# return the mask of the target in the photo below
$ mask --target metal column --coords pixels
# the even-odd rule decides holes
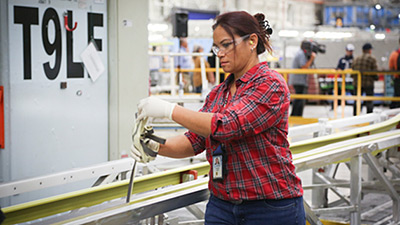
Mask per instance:
[[[351,170],[350,197],[350,201],[351,205],[355,206],[356,210],[350,212],[350,224],[355,225],[360,225],[361,223],[360,207],[361,199],[361,192],[362,188],[361,177],[361,167],[362,163],[360,154],[356,156],[352,157],[350,163]]]

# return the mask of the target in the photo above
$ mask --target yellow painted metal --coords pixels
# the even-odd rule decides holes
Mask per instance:
[[[326,220],[319,220],[323,223],[321,224],[328,225],[350,225],[350,223],[339,222]],[[306,225],[310,225],[308,221],[306,221]]]
[[[295,163],[296,165],[296,161],[302,159],[312,157],[318,155],[322,155],[325,153],[329,152],[333,152],[336,150],[338,150],[346,147],[350,147],[354,145],[355,144],[361,144],[365,142],[361,141],[358,141],[358,143],[356,138],[353,143],[342,144],[341,146],[332,147],[316,152],[311,153],[309,152],[308,151],[307,155],[299,156],[297,154],[293,154],[293,160]],[[387,134],[383,136],[371,138],[370,137],[369,141],[373,141],[385,138],[386,137],[390,137],[393,135],[398,135],[400,132],[400,130],[396,130],[397,132],[396,134],[390,133],[392,134]],[[334,163],[344,162],[349,161],[351,156],[347,156],[350,158],[343,158],[339,161]],[[374,155],[387,149],[378,149],[371,153]],[[394,146],[390,146],[387,148],[396,147]]]
[[[289,119],[289,123],[290,127],[292,125],[306,124],[317,123],[318,121],[318,119],[316,118],[306,118],[298,116],[290,116]]]
[[[290,145],[291,152],[294,154],[303,152],[320,147],[333,143],[351,139],[366,134],[374,134],[390,130],[394,127],[399,124],[400,120],[400,114],[387,120],[379,123],[353,129],[330,135],[318,137],[301,141],[295,142]]]
[[[158,194],[152,195],[148,197],[139,198],[135,199],[132,199],[129,205],[145,201],[151,199],[164,196],[170,194],[189,189],[189,188],[193,188],[202,185],[209,183],[206,180],[205,182],[197,183],[194,185],[189,186],[177,189],[172,190],[174,191],[166,192],[162,192]],[[119,205],[99,211],[94,212],[90,214],[81,216],[57,223],[53,224],[54,225],[59,225],[64,224],[69,222],[73,222],[77,220],[85,218],[89,216],[94,216],[102,213],[103,212],[108,212],[112,210],[124,207],[129,204],[127,203],[128,204],[123,204]]]
[[[328,69],[280,69],[276,69],[276,71],[283,75],[284,79],[287,81],[288,74],[306,74],[311,75],[318,74],[322,75],[327,74],[332,74],[335,76],[334,83],[334,90],[333,95],[321,95],[299,94],[292,94],[290,99],[299,99],[322,100],[333,100],[334,104],[334,118],[337,119],[337,111],[338,105],[337,101],[341,99],[341,106],[342,110],[341,117],[344,118],[345,100],[356,100],[356,112],[359,116],[361,112],[361,101],[371,100],[386,101],[400,101],[400,97],[384,97],[362,96],[361,89],[361,85],[357,85],[357,91],[355,96],[346,96],[345,91],[345,82],[342,82],[342,86],[340,95],[338,92],[338,85],[337,83],[338,75],[342,75],[342,80],[344,80],[346,74],[355,75],[357,76],[358,84],[361,84],[361,72],[357,70],[348,69],[344,70]],[[398,73],[398,71],[371,71],[369,72],[362,72],[362,75],[376,75],[377,73],[390,75],[394,75]],[[195,69],[175,69],[174,72],[200,72],[202,69],[197,68]],[[207,68],[205,72],[214,72],[217,70],[214,68]],[[169,72],[171,69],[160,69],[159,72]],[[219,69],[219,73],[225,73],[223,69]]]
[[[35,201],[30,202],[8,207],[2,209],[6,216],[6,219],[3,224],[12,224],[25,222],[53,215],[59,213],[84,207],[89,207],[107,201],[120,198],[125,197],[127,193],[129,180],[127,181],[116,182],[100,186],[60,195]],[[161,173],[157,173],[135,178],[133,193],[139,193],[165,186],[179,184],[180,180],[180,174],[190,170],[197,170],[199,176],[202,175],[208,174],[209,168],[209,164],[205,162],[166,171]]]

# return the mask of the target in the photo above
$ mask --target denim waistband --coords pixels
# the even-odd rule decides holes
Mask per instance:
[[[265,199],[247,200],[242,200],[244,199],[238,200],[227,200],[219,199],[218,197],[214,196],[212,196],[219,200],[226,202],[228,202],[234,205],[238,205],[247,204],[256,203],[262,201],[267,202],[284,201],[290,201],[295,200],[299,198],[301,198],[301,196],[299,197],[290,198],[286,199]]]

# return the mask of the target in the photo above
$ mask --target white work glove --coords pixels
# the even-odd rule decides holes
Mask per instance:
[[[143,138],[142,134],[144,134],[146,129],[145,128],[148,119],[149,118],[145,117],[144,118],[139,120],[139,119],[136,120],[136,124],[133,131],[132,138],[133,143],[131,147],[130,156],[139,162],[146,163],[151,161],[154,160],[158,153],[159,147],[160,147],[159,143],[156,142],[148,138]]]
[[[151,96],[144,99],[140,100],[138,107],[138,118],[136,119],[140,120],[143,118],[147,117],[160,118],[168,118],[172,121],[172,113],[175,106],[175,104],[166,101],[156,97]]]
[[[143,140],[144,144],[148,147],[148,149],[152,151],[155,156],[152,156],[146,153],[139,142],[132,144],[130,154],[130,156],[136,160],[136,161],[144,163],[147,163],[154,160],[155,159],[159,149],[160,145],[160,144],[148,138]]]

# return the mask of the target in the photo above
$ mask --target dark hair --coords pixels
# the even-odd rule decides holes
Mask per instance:
[[[228,12],[220,15],[216,18],[216,21],[212,28],[214,31],[220,25],[232,38],[234,41],[234,34],[241,36],[253,33],[257,35],[258,39],[257,50],[257,54],[261,54],[267,50],[270,54],[272,52],[272,48],[269,42],[269,37],[272,32],[268,22],[265,18],[264,14],[258,13],[252,16],[248,13],[244,11],[236,11],[232,12]]]

